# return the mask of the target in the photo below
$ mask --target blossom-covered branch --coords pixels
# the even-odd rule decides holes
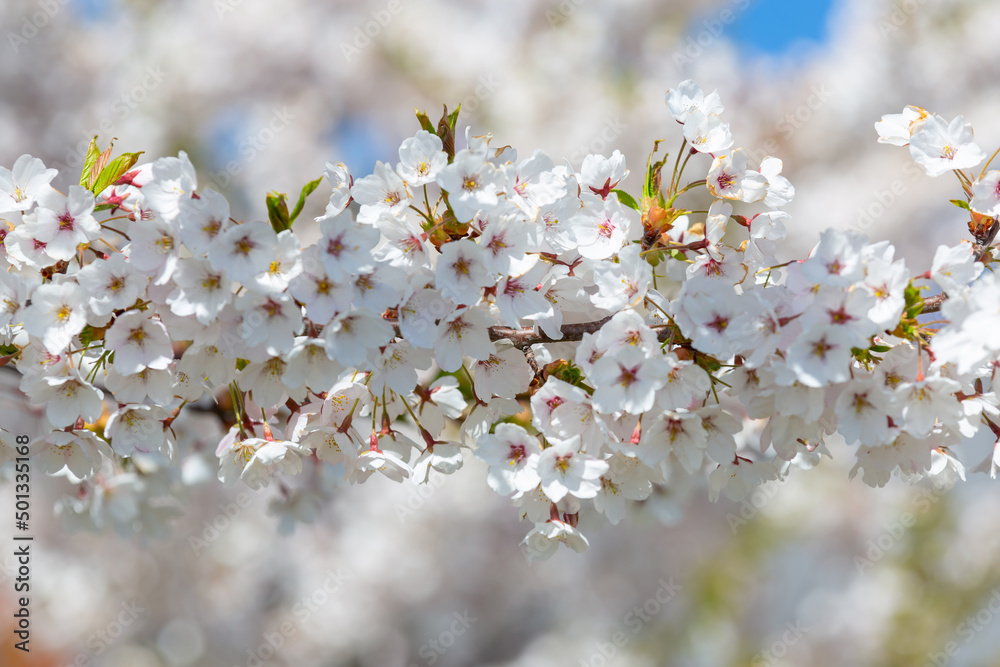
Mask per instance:
[[[966,217],[970,238],[937,248],[930,271],[913,275],[890,243],[851,232],[825,230],[807,257],[778,263],[775,252],[793,221],[782,209],[796,194],[777,156],[752,164],[731,135],[719,96],[687,80],[666,94],[667,118],[678,126],[679,146],[671,158],[657,142],[638,177],[631,178],[623,154],[588,155],[577,168],[536,150],[525,158],[465,129],[463,147],[457,112],[417,117],[420,129],[402,142],[396,159],[356,178],[343,163],[328,163],[323,178],[304,185],[293,207],[283,193],[266,197],[266,220],[235,220],[223,195],[202,187],[186,154],[139,163],[140,154],[91,147],[78,181],[62,193],[50,186],[57,173],[28,154],[0,173],[0,361],[18,369],[25,398],[45,413],[45,427],[32,450],[43,471],[70,484],[59,511],[72,525],[162,534],[191,479],[187,462],[214,446],[221,483],[279,488],[274,506],[286,525],[313,520],[334,485],[379,477],[419,484],[460,470],[469,453],[488,464],[486,482],[533,524],[521,545],[532,561],[550,556],[560,543],[583,551],[580,516],[598,514],[614,524],[659,488],[677,499],[700,488],[738,501],[766,481],[806,473],[831,455],[825,441],[836,434],[855,447],[853,475],[879,487],[895,475],[947,485],[965,477],[966,441],[982,431],[1000,432],[996,379],[1000,361],[1000,279],[990,270],[1000,209],[1000,179],[962,118],[947,120],[913,106],[875,123],[880,142],[906,147],[931,178],[952,171],[961,183],[956,215]],[[299,240],[304,202],[324,183],[332,190],[313,245]],[[136,512],[115,514],[101,498],[128,487]],[[15,455],[11,436],[0,428],[0,464]],[[206,443],[202,418],[227,431]]]

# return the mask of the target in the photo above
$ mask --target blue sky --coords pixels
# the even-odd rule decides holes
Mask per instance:
[[[76,12],[76,15],[84,21],[90,23],[99,23],[113,8],[113,4],[112,0],[75,0],[71,4],[72,9]]]
[[[796,50],[795,46],[803,41],[819,45],[824,43],[828,37],[827,20],[835,0],[733,0],[733,7],[737,9],[735,21],[725,28],[725,35],[739,46],[749,51],[772,56],[780,56]],[[746,9],[738,9],[745,4]]]

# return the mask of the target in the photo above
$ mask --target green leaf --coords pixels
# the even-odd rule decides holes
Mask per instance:
[[[115,182],[124,174],[135,165],[143,151],[129,153],[124,153],[108,163],[107,164],[96,179],[91,190],[94,194],[98,194]]]
[[[909,340],[915,340],[917,336],[917,332],[916,328],[909,324],[901,324],[893,333],[899,337]]]
[[[88,177],[91,184],[89,188],[93,193],[97,181],[109,162],[110,160],[113,148],[113,139],[108,147],[99,154],[97,159],[92,168]]]
[[[967,210],[970,210],[970,206],[968,201],[956,199],[953,199],[949,201],[957,207]]]
[[[892,349],[890,346],[882,345],[874,345],[869,348],[871,352],[880,353],[885,353]]]
[[[236,364],[237,369],[241,371],[250,363],[249,360],[243,359],[237,359]]]
[[[94,135],[88,148],[80,178],[79,185],[89,190],[93,182],[91,178],[91,174],[101,152],[97,149],[97,141],[98,135]]]
[[[437,133],[426,112],[416,111],[415,109],[416,116],[420,125],[422,129],[436,135]]]
[[[304,185],[302,189],[298,200],[289,218],[289,228],[293,223],[303,209],[306,198],[316,189],[323,179],[320,177]]]
[[[0,345],[0,356],[9,356],[16,353],[20,349],[14,345]]]
[[[269,220],[276,233],[279,233],[290,228],[290,222],[287,201],[287,195],[283,193],[273,192],[266,195],[266,205],[268,212]]]
[[[639,205],[631,195],[624,191],[619,189],[613,189],[610,191],[617,194],[620,202],[630,208],[638,212],[640,209]]]

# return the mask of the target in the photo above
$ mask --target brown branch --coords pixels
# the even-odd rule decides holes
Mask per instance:
[[[610,320],[611,316],[589,322],[566,324],[561,327],[562,338],[553,338],[541,331],[537,332],[530,327],[516,328],[505,326],[492,326],[487,329],[491,341],[507,340],[515,347],[522,349],[535,344],[580,341],[585,333],[594,333]],[[397,318],[384,316],[382,317],[393,326],[396,336],[402,337]],[[671,325],[654,325],[650,328],[657,330]]]
[[[582,323],[566,324],[561,327],[563,338],[555,339],[542,332],[537,332],[530,328],[515,328],[503,326],[497,326],[489,327],[490,341],[509,340],[515,347],[522,348],[540,343],[580,341],[585,333],[594,333],[610,320],[611,315],[600,320]]]
[[[511,342],[513,346],[523,350],[535,344],[546,343],[573,342],[581,340],[584,334],[596,332],[611,319],[611,315],[599,320],[581,323],[567,324],[560,327],[564,337],[557,339],[553,338],[542,332],[537,332],[530,328],[515,328],[503,326],[493,326],[488,329],[491,341],[506,340]],[[666,340],[672,331],[676,331],[676,326],[670,323],[648,325],[656,332],[660,341]]]
[[[940,311],[943,304],[948,298],[947,294],[942,293],[929,297],[923,300],[923,307],[920,314],[931,313]]]
[[[542,374],[542,370],[538,364],[533,351],[530,345],[521,348],[521,351],[524,355],[527,362],[531,368],[536,378],[541,378]]]

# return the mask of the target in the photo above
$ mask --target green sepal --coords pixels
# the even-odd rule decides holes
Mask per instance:
[[[643,187],[643,198],[644,202],[650,201],[655,198],[661,208],[666,208],[666,201],[663,195],[661,185],[661,170],[669,156],[669,152],[660,160],[653,162],[653,157],[657,150],[662,140],[656,140],[647,161],[647,166],[645,179]]]
[[[692,349],[694,356],[693,362],[702,368],[711,375],[719,371],[722,367],[721,362],[713,356],[696,351]]]
[[[922,301],[914,304],[907,307],[905,313],[905,319],[913,320],[922,313],[923,309],[923,305]]]
[[[870,349],[864,349],[854,347],[856,348],[852,348],[852,356],[868,370],[871,370],[873,366],[881,362],[881,358],[876,357],[872,354]]]
[[[585,383],[583,371],[571,361],[564,359],[558,359],[544,366],[544,372],[546,376],[553,376],[569,384],[579,387],[592,394],[594,389]]]
[[[918,328],[909,323],[901,322],[892,333],[894,336],[908,340],[916,340],[919,334]]]
[[[922,288],[913,285],[912,281],[904,288],[905,318],[909,319],[913,319],[923,311],[923,300],[920,294]]]
[[[924,304],[920,292],[927,287],[916,287],[911,281],[904,290],[904,311],[897,326],[890,332],[895,336],[909,340],[915,340],[921,335],[921,327],[916,318],[923,312]]]
[[[95,331],[94,327],[88,324],[89,325],[85,325],[81,332],[80,331],[79,337],[83,347],[88,347],[94,339],[95,335]]]

